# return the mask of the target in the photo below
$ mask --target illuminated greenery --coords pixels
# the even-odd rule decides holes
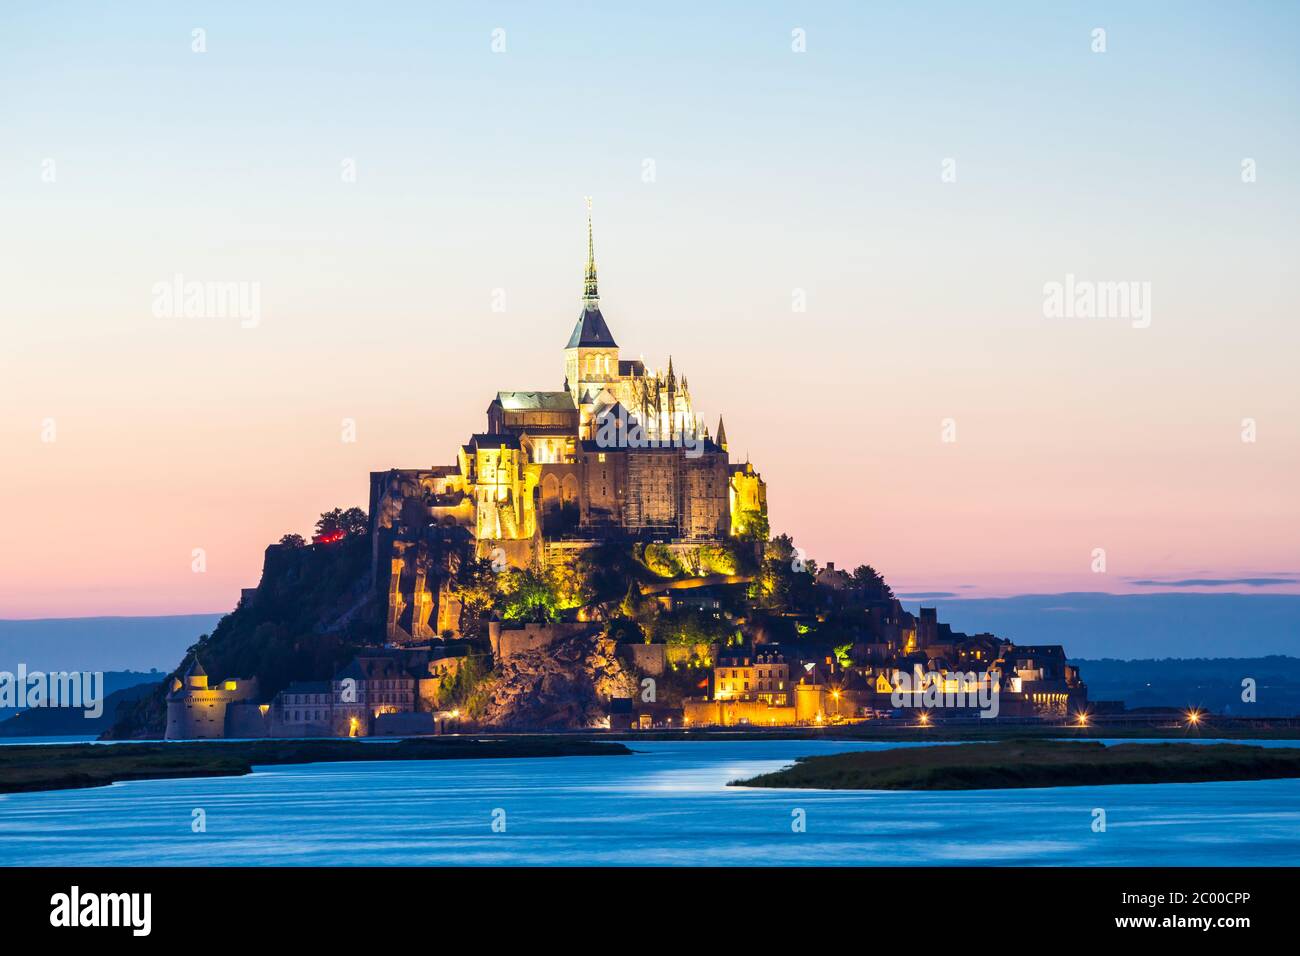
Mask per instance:
[[[564,609],[584,606],[596,601],[596,590],[593,583],[587,561],[580,555],[562,553],[551,558],[546,570],[546,577],[555,592],[557,608]]]
[[[781,535],[767,542],[758,574],[750,589],[750,596],[761,608],[786,612],[815,610],[817,605],[814,584],[817,569],[814,562],[801,556],[788,535]]]
[[[660,611],[649,629],[653,642],[680,645],[722,643],[728,641],[734,626],[714,616],[693,608],[686,608],[673,611]]]
[[[735,551],[730,548],[719,545],[704,545],[697,550],[700,573],[708,575],[715,574],[732,575],[737,574],[740,562]]]
[[[655,543],[645,545],[641,558],[648,569],[660,578],[672,579],[689,575],[690,571],[672,551],[666,545]]]
[[[766,514],[757,510],[747,509],[741,511],[738,516],[737,525],[742,529],[738,536],[741,540],[749,542],[767,542],[770,536],[770,525]]]
[[[443,710],[458,709],[473,719],[481,714],[485,701],[483,683],[492,673],[483,655],[469,655],[461,659],[454,674],[440,682],[434,705]]]
[[[503,619],[509,621],[524,621],[545,622],[557,620],[560,608],[560,600],[554,580],[547,573],[529,569],[511,569],[499,575],[497,606]]]

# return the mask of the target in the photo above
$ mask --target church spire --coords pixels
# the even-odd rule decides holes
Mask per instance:
[[[727,440],[722,416],[720,416],[718,426],[715,442],[724,452],[727,451]]]
[[[588,258],[584,275],[584,290],[582,300],[582,310],[565,349],[588,348],[617,349],[617,345],[600,311],[598,293],[591,214],[591,197],[586,197],[588,209]],[[572,384],[588,380],[584,377],[587,373],[574,364],[569,375]],[[616,372],[617,354],[613,353],[608,356],[610,374]]]
[[[588,257],[584,277],[584,303],[589,307],[594,308],[598,306],[597,274],[594,253],[594,242],[591,212],[592,200],[588,195],[586,202],[588,213]]]

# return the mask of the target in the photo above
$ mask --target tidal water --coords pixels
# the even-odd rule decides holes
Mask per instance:
[[[898,746],[884,743],[756,740],[752,741],[634,741],[635,756],[328,764],[264,767],[245,777],[126,782],[95,789],[0,795],[0,865],[971,865],[1300,865],[1300,780],[927,793],[752,790],[725,786],[728,781],[783,767],[798,756]],[[1106,832],[1093,832],[1094,809],[1106,811]],[[207,832],[192,832],[195,809],[203,810]],[[802,816],[804,832],[791,827]]]

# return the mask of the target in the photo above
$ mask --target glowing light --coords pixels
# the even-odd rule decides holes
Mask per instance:
[[[1197,710],[1190,710],[1187,714],[1188,725],[1193,727],[1198,725],[1201,719],[1201,713]]]
[[[918,716],[918,722],[921,727],[929,726],[930,722],[930,715],[925,712],[921,712]]]

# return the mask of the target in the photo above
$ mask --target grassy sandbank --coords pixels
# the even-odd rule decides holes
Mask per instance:
[[[343,739],[234,741],[0,746],[0,793],[93,787],[126,780],[239,775],[250,773],[253,766],[323,762],[619,755],[633,752],[619,743],[578,738],[545,736],[490,739],[458,736],[377,741],[362,741]]]
[[[961,790],[1243,780],[1300,777],[1300,748],[1266,748],[1235,744],[1158,743],[1105,745],[1095,741],[1006,740],[993,743],[973,743],[806,757],[779,771],[731,784],[752,787],[875,790]]]

